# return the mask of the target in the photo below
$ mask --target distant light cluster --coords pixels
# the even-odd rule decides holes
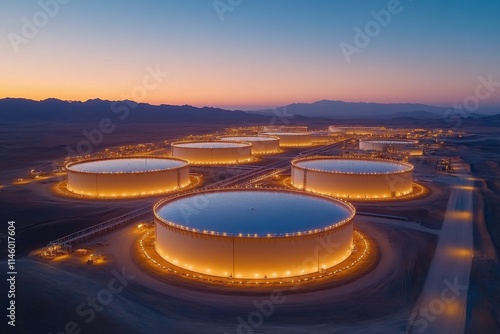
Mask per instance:
[[[369,139],[371,140],[359,140],[359,150],[373,150],[382,152],[386,151],[391,152],[399,152],[404,154],[408,154],[414,156],[423,155],[423,147],[420,145],[418,145],[418,140],[391,140],[381,139],[375,140]]]

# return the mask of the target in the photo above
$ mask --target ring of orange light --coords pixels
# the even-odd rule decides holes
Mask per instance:
[[[190,259],[188,253],[198,246],[206,257],[216,243],[232,243],[234,247],[243,244],[250,244],[250,249],[258,254],[258,250],[265,245],[267,250],[271,249],[282,256],[279,260],[281,265],[292,267],[302,258],[289,258],[288,253],[291,246],[293,250],[300,245],[301,249],[296,248],[303,258],[310,256],[317,250],[319,237],[327,237],[331,239],[344,237],[346,232],[350,241],[338,240],[339,248],[329,260],[327,268],[323,265],[322,269],[329,268],[342,262],[352,253],[352,246],[353,220],[356,211],[353,205],[340,199],[335,199],[328,196],[314,195],[295,190],[252,189],[244,188],[224,188],[224,189],[196,192],[175,196],[160,201],[154,205],[153,210],[155,221],[155,248],[158,254],[166,261],[178,265],[169,259],[180,255],[182,263],[198,262],[198,259]],[[325,199],[335,205],[341,205],[349,211],[349,217],[318,229],[276,234],[255,234],[228,233],[220,231],[204,230],[189,227],[169,221],[159,216],[157,212],[162,207],[178,199],[203,194],[220,192],[223,191],[261,191],[295,193],[302,196]],[[175,249],[175,251],[169,250],[174,255],[167,258],[159,248],[168,246],[162,244],[159,238],[159,227],[165,228],[161,233],[174,235],[176,240],[183,238],[181,245],[185,245],[186,250]],[[192,271],[205,274],[209,273],[214,276],[226,277],[228,273],[232,273],[231,268],[226,268],[222,270],[215,269],[209,272],[199,266],[188,269]],[[289,277],[318,272],[315,263],[313,268],[302,269],[301,273],[288,270],[281,270],[279,277]],[[254,263],[238,263],[239,266],[255,267],[256,263],[261,264],[264,258],[256,258]],[[242,274],[247,276],[241,276],[237,273],[233,273],[235,278],[250,278],[254,275]],[[217,268],[217,262],[207,263],[205,267]],[[240,272],[247,272],[251,269],[245,269]],[[350,230],[344,231],[347,227]]]
[[[169,157],[168,158],[160,157],[130,156],[125,157],[116,157],[100,159],[92,159],[68,163],[65,167],[68,173],[66,189],[71,193],[88,197],[116,198],[137,197],[143,197],[166,193],[186,187],[190,184],[189,175],[189,165],[188,161],[181,159]],[[126,160],[130,159],[151,159],[170,161],[174,160],[183,163],[179,166],[173,166],[162,168],[141,171],[127,172],[105,171],[81,171],[72,169],[75,165],[101,161]],[[69,184],[73,175],[82,177],[87,179],[94,178],[97,185],[98,177],[109,179],[108,182],[112,182],[115,188],[105,187],[106,193],[100,195],[98,190],[94,192],[87,190],[83,192],[82,187],[86,188],[86,186],[80,185],[80,189]],[[165,187],[160,182],[162,177],[168,177],[175,170],[178,185],[174,186]],[[137,178],[146,180],[150,178],[149,182],[152,186],[146,186],[142,182],[143,189],[136,186],[137,182]],[[131,176],[135,178],[132,185],[130,181]],[[182,181],[178,173],[183,173]],[[116,189],[120,184],[121,190]],[[160,185],[163,188],[156,188]],[[127,192],[123,191],[128,188]]]
[[[333,196],[340,198],[348,198],[352,199],[361,198],[392,198],[386,194],[380,194],[368,196],[364,193],[369,185],[365,180],[358,180],[360,191],[362,193],[354,193],[354,183],[340,187],[341,182],[335,182],[341,180],[345,182],[346,178],[351,178],[354,182],[357,175],[361,178],[369,177],[374,178],[380,176],[384,178],[392,176],[402,175],[409,179],[406,188],[401,194],[393,197],[398,197],[406,195],[412,192],[412,173],[414,169],[413,165],[409,163],[399,161],[375,158],[357,157],[325,156],[310,156],[310,157],[294,159],[291,163],[291,185],[296,188],[319,194]],[[375,161],[384,163],[401,165],[407,167],[402,171],[371,172],[358,172],[336,171],[329,171],[321,169],[299,166],[298,163],[306,161],[312,161],[315,160],[343,160],[366,161]],[[312,186],[298,182],[294,182],[294,177],[298,170],[305,175],[307,173],[314,173],[323,176],[323,180],[317,184]],[[335,188],[329,188],[330,185]]]
[[[370,202],[374,203],[381,202],[391,202],[395,200],[399,201],[402,200],[412,199],[416,199],[424,197],[429,194],[429,190],[424,186],[416,182],[413,182],[413,189],[414,189],[411,193],[397,197],[393,198],[349,198],[349,201],[356,203],[361,202],[366,203]],[[287,189],[298,189],[291,184],[291,178],[287,176],[282,182],[283,186]],[[340,196],[339,199],[343,199]]]
[[[382,134],[387,132],[389,130],[384,127],[373,127],[351,126],[329,126],[328,131],[332,133],[339,133],[369,135],[378,134]]]
[[[204,281],[209,283],[226,285],[229,282],[226,280],[221,280],[220,277],[193,272],[177,266],[165,260],[154,251],[156,256],[159,256],[161,260],[155,260],[144,246],[144,240],[151,233],[148,231],[141,236],[137,241],[138,251],[141,252],[145,259],[151,263],[138,262],[147,270],[166,270],[167,276],[159,278],[160,280],[167,279],[168,275],[176,275],[183,278]],[[318,275],[311,274],[307,275],[299,275],[295,276],[274,278],[279,280],[279,282],[275,281],[272,283],[287,284],[308,284],[320,279],[344,272],[352,269],[367,256],[369,246],[365,236],[358,230],[354,230],[353,236],[355,233],[361,242],[363,242],[363,252],[357,256],[354,260],[349,263],[342,262],[337,266],[332,267]],[[229,281],[236,285],[243,285],[254,284],[264,286],[269,286],[270,280],[265,278],[253,279],[234,279]],[[368,266],[373,265],[375,262],[369,262]],[[370,252],[373,254],[373,247]],[[350,262],[346,260],[345,262]]]
[[[261,132],[308,132],[308,126],[300,125],[292,126],[294,125],[271,125],[269,126],[264,126],[261,128]]]

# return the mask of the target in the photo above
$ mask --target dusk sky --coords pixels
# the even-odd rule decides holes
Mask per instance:
[[[25,1],[2,1],[0,16],[0,97],[20,97],[38,100],[53,97],[68,100],[84,100],[95,98],[118,100],[127,98],[154,104],[172,104],[249,109],[278,106],[296,102],[311,102],[323,99],[387,103],[411,102],[445,106],[463,102],[468,96],[473,95],[481,77],[500,82],[500,1],[468,1],[402,0],[399,5],[391,7],[392,1],[247,0],[107,1],[98,0],[72,1],[53,7],[57,0]],[[500,83],[489,98],[481,100],[481,107],[500,106]],[[159,82],[147,78],[147,85],[155,87],[146,90],[139,88],[148,74],[147,68],[168,72],[159,76]],[[355,41],[356,27],[373,29],[363,45]],[[376,22],[370,11],[389,13],[391,21],[383,26]],[[349,45],[358,50],[346,56],[341,45]],[[40,3],[48,3],[52,16],[46,14]],[[28,25],[32,25],[38,30],[34,32]]]

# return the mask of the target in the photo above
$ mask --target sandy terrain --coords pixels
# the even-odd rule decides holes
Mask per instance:
[[[20,185],[10,185],[13,178],[24,177],[31,169],[64,157],[66,145],[75,145],[81,138],[82,125],[69,124],[65,129],[49,124],[28,125],[23,131],[8,128],[0,134],[0,144],[4,149],[0,161],[1,174],[0,209],[7,219],[16,221],[17,228],[19,331],[25,333],[59,333],[69,321],[74,321],[84,333],[226,333],[235,333],[242,321],[248,324],[249,317],[259,309],[253,303],[269,300],[271,295],[255,297],[236,294],[216,294],[208,288],[202,292],[180,286],[170,286],[155,280],[140,270],[130,258],[130,246],[137,236],[129,229],[123,229],[103,237],[102,241],[110,245],[99,249],[106,257],[104,264],[89,266],[81,259],[44,261],[26,254],[56,238],[116,216],[139,207],[152,206],[156,198],[122,201],[88,201],[61,197],[51,193],[50,188],[58,179]],[[450,175],[436,175],[432,163],[419,165],[418,177],[431,191],[430,196],[412,201],[377,204],[356,204],[357,209],[409,217],[408,222],[364,217],[357,218],[356,224],[375,239],[381,250],[381,259],[377,268],[369,274],[342,287],[312,291],[282,291],[284,299],[252,329],[257,333],[399,333],[405,330],[408,319],[421,293],[433,255],[449,194]],[[472,165],[472,173],[481,179],[481,194],[484,198],[484,223],[473,230],[482,237],[473,240],[477,257],[472,266],[466,327],[467,333],[477,333],[479,329],[500,328],[498,280],[500,276],[497,261],[500,229],[492,224],[500,219],[498,208],[498,156],[493,146],[484,160],[477,159],[486,152],[458,150],[453,146],[442,151],[450,156],[465,155],[464,159],[480,162]],[[129,124],[124,124],[98,148],[126,143],[149,142],[159,140],[171,140],[188,133],[201,134],[228,126],[224,125],[169,127],[169,133],[165,133],[164,127],[141,124],[136,128]],[[88,323],[76,308],[89,297],[95,297],[115,277],[112,272],[123,268],[136,277],[121,293],[114,294],[111,302]],[[213,178],[227,177],[245,171],[237,168],[222,175],[214,171]],[[5,235],[0,231],[0,250],[5,251]],[[282,156],[293,157],[301,150],[290,150]],[[259,166],[260,161],[246,167]],[[201,167],[200,172],[211,173]]]
[[[500,141],[496,139],[469,143],[465,146],[458,147],[465,161],[471,164],[471,171],[475,179],[475,185],[476,189],[474,203],[476,207],[475,214],[474,239],[475,258],[472,265],[471,280],[468,297],[469,301],[466,329],[466,333],[475,333],[487,329],[494,333],[500,332],[500,284],[500,265],[498,261],[500,253],[500,223],[500,208],[498,204],[500,200],[500,171],[498,167],[500,162],[500,155],[498,149]]]
[[[162,333],[162,328],[169,328],[170,333],[198,333],[201,327],[208,333],[236,333],[238,325],[238,317],[245,319],[255,310],[254,301],[261,302],[269,299],[271,295],[250,296],[214,293],[208,288],[203,292],[186,287],[172,286],[158,281],[145,274],[130,258],[130,246],[137,236],[134,226],[106,236],[101,241],[110,245],[98,248],[105,256],[105,263],[101,265],[87,266],[82,258],[64,259],[60,261],[44,261],[25,259],[19,263],[23,274],[19,276],[21,288],[26,295],[37,294],[37,303],[23,304],[22,314],[31,314],[30,321],[23,321],[26,329],[41,328],[47,331],[54,331],[63,326],[65,321],[76,320],[85,330],[135,327],[134,332]],[[264,332],[289,333],[294,329],[298,332],[356,332],[363,333],[368,323],[372,329],[377,327],[385,333],[396,333],[403,328],[409,313],[409,307],[416,299],[433,250],[434,240],[422,232],[412,231],[394,224],[381,224],[359,221],[360,226],[376,239],[382,248],[380,264],[372,273],[342,287],[312,292],[295,291],[291,295],[285,288],[282,292],[284,299],[258,328]],[[112,277],[111,270],[123,268],[136,279],[120,294],[88,325],[82,319],[75,311],[80,302],[85,301],[86,297],[96,295]],[[54,309],[58,310],[57,322],[51,315]],[[410,239],[412,247],[405,246],[405,252],[400,251]],[[37,293],[39,287],[44,287],[44,293]],[[47,309],[40,305],[51,305]],[[33,312],[40,307],[43,311]]]

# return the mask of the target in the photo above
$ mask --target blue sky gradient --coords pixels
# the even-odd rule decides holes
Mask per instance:
[[[35,14],[45,11],[39,3],[54,4],[56,0],[36,1],[3,1],[0,16],[0,72],[0,97],[23,97],[37,99],[56,97],[64,99],[85,100],[90,98],[119,99],[141,83],[147,68],[157,66],[169,74],[155,90],[150,91],[142,100],[149,103],[187,104],[249,109],[325,99],[370,102],[413,102],[444,106],[460,103],[475,91],[479,78],[491,76],[495,82],[500,81],[500,0],[464,1],[401,0],[399,5],[400,13],[392,15],[388,25],[379,29],[366,46],[346,58],[340,46],[344,43],[356,47],[354,39],[356,26],[364,31],[366,25],[374,19],[371,13],[387,9],[391,1],[265,0],[245,0],[233,7],[228,0],[219,0],[230,8],[220,16],[214,5],[218,0],[122,1],[74,0],[58,6],[57,13],[41,26],[33,37],[23,36],[24,18],[33,23]],[[500,104],[500,86],[487,99],[481,100],[480,108],[489,111]],[[13,38],[24,37],[24,42],[14,45]]]

